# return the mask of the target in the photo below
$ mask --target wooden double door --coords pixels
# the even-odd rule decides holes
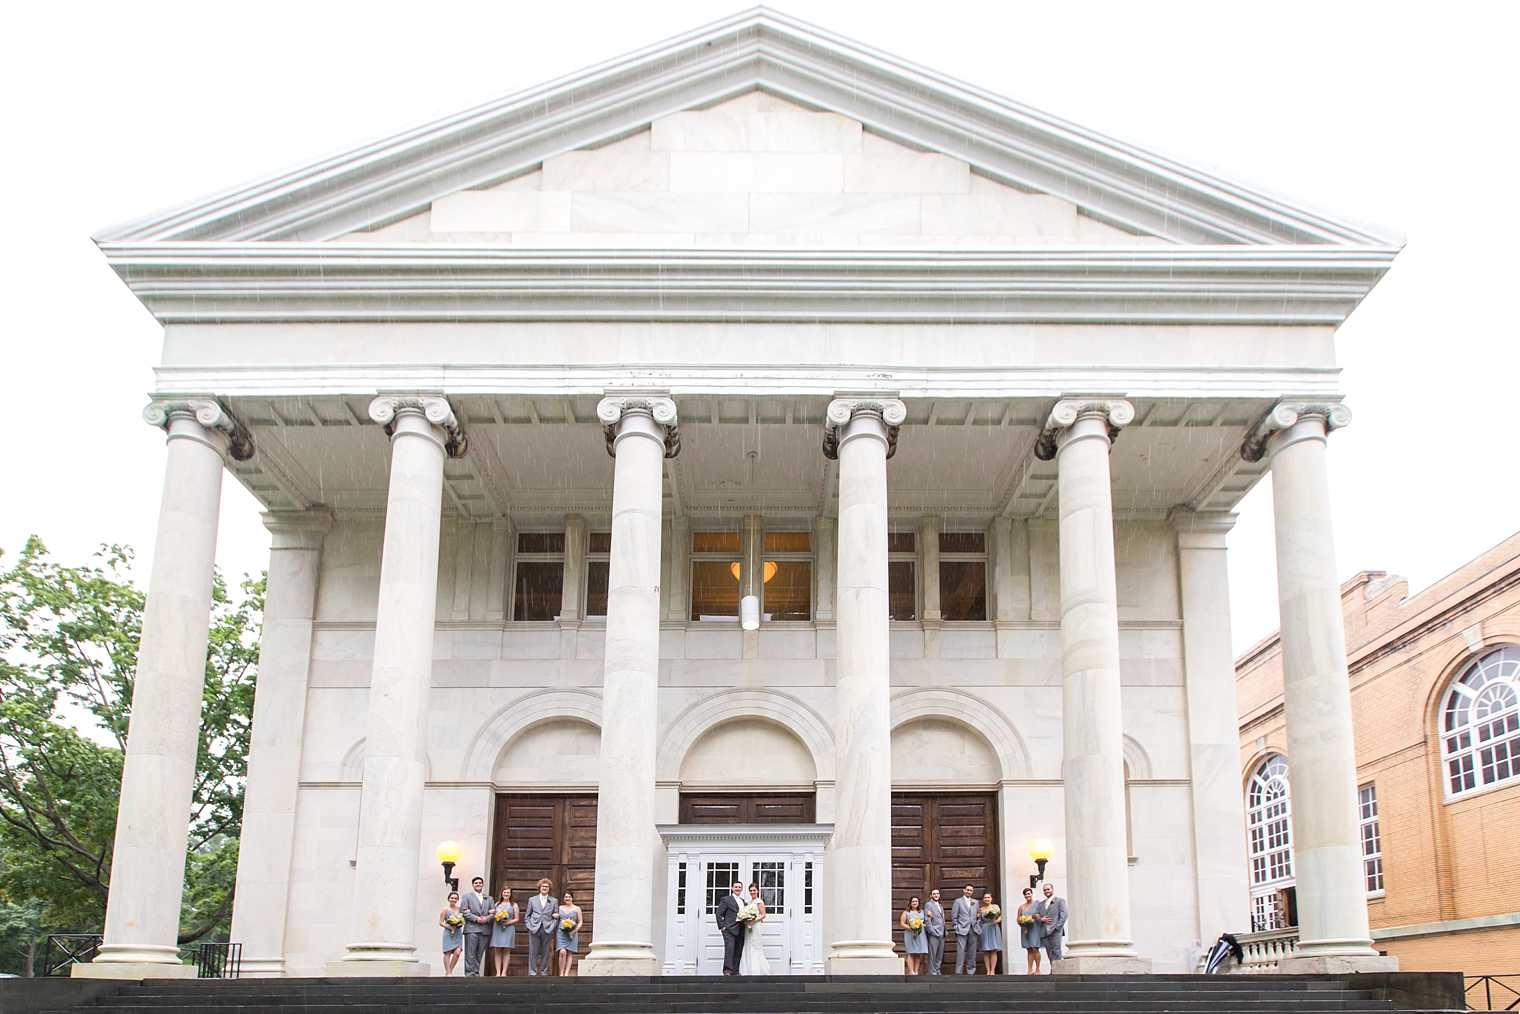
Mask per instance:
[[[999,904],[1007,908],[1008,901],[1000,896],[997,802],[995,793],[894,792],[892,798],[892,881],[894,941],[901,952],[903,932],[897,925],[897,919],[913,895],[926,902],[932,889],[939,888],[948,923],[951,907],[967,883],[974,885],[979,900],[981,892],[991,890]],[[956,945],[954,934],[947,926],[942,972],[948,973],[954,968]],[[1006,957],[999,965],[1006,970]]]
[[[499,794],[496,799],[490,888],[498,898],[503,887],[512,887],[514,900],[522,907],[535,892],[538,879],[547,878],[552,882],[551,894],[560,898],[568,887],[584,914],[584,924],[579,935],[580,954],[584,955],[589,947],[594,916],[594,876],[596,849],[597,799],[595,795],[539,795]],[[511,975],[527,974],[527,934],[520,925],[510,966]]]

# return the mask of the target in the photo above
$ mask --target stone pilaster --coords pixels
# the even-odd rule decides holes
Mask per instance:
[[[895,450],[897,431],[907,416],[903,403],[895,399],[843,398],[831,402],[826,413],[824,454],[839,461],[838,559],[836,597],[836,756],[841,776],[836,786],[835,828],[829,851],[827,893],[829,946],[826,963],[829,974],[900,974],[901,966],[892,946],[890,713],[886,462]]]
[[[653,876],[658,837],[655,829],[662,493],[664,458],[679,453],[676,404],[667,397],[645,395],[608,396],[596,410],[606,432],[608,452],[615,458],[598,795],[597,860],[595,875],[596,918],[590,950],[581,965],[581,975],[658,975],[658,965],[653,942]]]
[[[226,456],[246,460],[254,451],[247,431],[222,405],[211,399],[155,400],[144,409],[143,419],[167,432],[165,473],[152,569],[149,579],[119,803],[103,943],[94,961],[73,966],[72,976],[129,979],[194,976],[194,968],[180,964],[177,945],[188,829],[195,775],[222,476]]]
[[[1118,429],[1133,420],[1134,409],[1127,401],[1112,399],[1069,399],[1056,403],[1037,448],[1040,457],[1057,459],[1058,474],[1063,701],[1063,770],[1070,916],[1066,958],[1054,963],[1055,973],[1072,974],[1148,971],[1150,962],[1134,955],[1126,839],[1122,711],[1113,518],[1109,453]]]
[[[1239,770],[1238,709],[1231,637],[1226,538],[1236,516],[1225,512],[1197,512],[1179,507],[1169,516],[1177,538],[1189,748],[1193,839],[1196,870],[1200,939],[1206,946],[1224,932],[1249,925],[1247,854],[1244,811]]]
[[[251,977],[284,975],[285,934],[304,721],[321,548],[333,518],[323,511],[266,512],[263,520],[272,537],[259,656],[259,673],[254,708],[231,938],[243,944],[242,975]]]
[[[1294,860],[1299,912],[1299,945],[1296,955],[1279,963],[1279,972],[1385,971],[1397,968],[1397,958],[1378,956],[1370,937],[1359,836],[1357,782],[1343,618],[1331,520],[1326,453],[1328,432],[1350,423],[1350,411],[1341,404],[1294,402],[1278,404],[1248,438],[1241,452],[1250,461],[1268,455],[1271,466],[1284,685],[1284,708],[1293,798]]]
[[[388,396],[375,399],[368,410],[372,420],[384,426],[391,442],[391,461],[364,754],[352,916],[346,955],[326,966],[328,975],[353,976],[426,975],[429,966],[419,959],[414,943],[423,794],[427,768],[427,722],[435,627],[444,460],[464,452],[465,437],[447,400],[432,396]]]

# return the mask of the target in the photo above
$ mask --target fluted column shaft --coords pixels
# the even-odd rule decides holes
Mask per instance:
[[[902,968],[892,949],[890,704],[886,462],[895,444],[896,428],[906,418],[900,401],[837,400],[829,405],[825,450],[837,455],[839,463],[839,499],[836,622],[835,740],[838,770],[835,827],[828,855],[827,925],[830,941],[827,962],[829,974],[898,974]]]
[[[1109,457],[1113,432],[1133,418],[1133,408],[1124,401],[1059,402],[1046,429],[1055,442],[1058,473],[1061,622],[1063,681],[1063,767],[1068,897],[1070,909],[1065,960],[1055,962],[1054,971],[1064,973],[1148,971],[1149,963],[1135,956],[1132,937],[1126,832],[1122,710],[1113,519]]]
[[[74,976],[104,978],[182,977],[195,971],[180,963],[177,946],[189,820],[195,779],[224,455],[241,447],[251,454],[244,431],[213,401],[154,402],[144,412],[145,419],[167,430],[166,462],[159,520],[144,612],[117,819],[103,943],[95,960],[72,968]]]
[[[663,459],[679,445],[672,438],[676,421],[675,404],[664,398],[604,398],[597,412],[607,429],[614,470],[599,771],[595,897],[596,915],[591,946],[580,971],[586,975],[658,975],[653,939],[653,878],[658,841],[655,822]]]
[[[1359,838],[1357,781],[1343,618],[1330,511],[1326,452],[1328,431],[1349,422],[1349,411],[1339,405],[1279,405],[1263,424],[1266,451],[1271,462],[1284,688],[1284,707],[1292,796],[1293,849],[1299,913],[1299,942],[1296,956],[1279,964],[1283,972],[1382,971],[1396,967],[1396,959],[1378,957],[1370,936]]]
[[[421,818],[427,767],[427,728],[435,623],[444,462],[451,445],[458,446],[457,425],[447,403],[439,398],[380,398],[370,405],[371,418],[389,428],[391,459],[364,752],[354,889],[347,954],[327,966],[328,975],[426,975],[429,966],[418,960],[415,945]]]
[[[321,546],[332,519],[326,512],[271,512],[263,516],[272,537],[259,656],[259,674],[254,707],[231,936],[243,945],[242,976],[278,976],[284,973],[285,936],[304,723]]]

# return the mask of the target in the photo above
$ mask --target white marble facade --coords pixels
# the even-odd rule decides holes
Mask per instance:
[[[885,806],[891,788],[997,793],[1002,901],[1027,881],[1031,838],[1052,840],[1051,880],[1074,900],[1071,970],[1186,969],[1207,940],[1249,924],[1223,544],[1234,506],[1288,446],[1277,525],[1304,529],[1281,545],[1328,545],[1322,456],[1303,450],[1341,422],[1333,331],[1392,262],[1394,242],[1122,145],[762,9],[261,186],[102,234],[105,256],[166,328],[151,420],[170,429],[164,525],[198,532],[194,546],[161,541],[148,601],[201,576],[215,530],[213,476],[176,466],[194,437],[267,507],[275,548],[234,933],[254,974],[435,972],[441,883],[433,843],[459,841],[463,877],[488,872],[497,793],[602,791],[601,845],[620,886],[601,884],[591,968],[654,971],[666,933],[666,856],[654,827],[676,823],[682,790],[814,790],[819,824],[834,826],[827,883],[872,904],[821,916],[830,969],[883,971],[890,927]],[[758,630],[689,620],[691,533],[712,529],[811,532],[811,619],[761,623]],[[566,531],[563,605],[554,620],[512,620],[517,534]],[[987,618],[955,621],[940,612],[937,532],[986,533]],[[139,919],[162,901],[118,888],[107,933],[113,959],[80,974],[141,974],[161,961],[168,918]],[[916,619],[885,621],[886,526],[918,533]],[[614,532],[608,619],[581,615],[587,532]],[[166,628],[154,650],[167,675],[138,696],[193,681],[194,632]],[[171,838],[179,801],[123,793],[123,818]],[[1325,917],[1325,960],[1364,961],[1354,916]],[[1295,636],[1329,644],[1340,614],[1317,610]],[[1319,661],[1302,672],[1305,701],[1337,693]],[[187,728],[156,732],[159,754],[195,748]],[[1328,829],[1324,881],[1339,871],[1340,826]],[[1272,436],[1290,414],[1294,438]]]

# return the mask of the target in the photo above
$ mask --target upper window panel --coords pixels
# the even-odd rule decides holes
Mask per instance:
[[[1447,798],[1520,778],[1520,647],[1508,645],[1487,652],[1468,665],[1448,689],[1441,712],[1442,751],[1446,775]]]

